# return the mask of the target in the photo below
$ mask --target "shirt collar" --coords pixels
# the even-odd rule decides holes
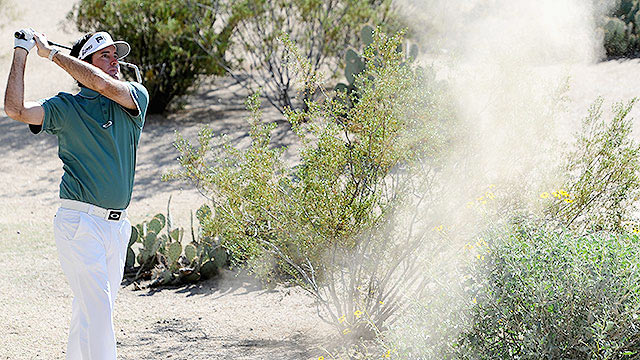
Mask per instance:
[[[80,90],[79,95],[85,98],[92,99],[97,98],[100,94],[97,92],[91,89],[84,87],[80,87]]]

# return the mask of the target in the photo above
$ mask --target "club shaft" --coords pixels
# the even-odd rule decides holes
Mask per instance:
[[[66,49],[71,50],[71,47],[70,47],[53,42],[49,41],[48,40],[48,44],[54,46],[60,47]],[[20,32],[15,32],[14,34],[15,38],[22,39],[24,39],[24,35]]]

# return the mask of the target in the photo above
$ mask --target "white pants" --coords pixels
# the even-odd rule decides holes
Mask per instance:
[[[54,220],[54,235],[61,265],[74,295],[72,306],[72,315],[66,355],[66,360],[116,360],[116,345],[112,317],[115,299],[122,280],[128,243],[131,232],[131,226],[128,220],[111,221],[83,212],[60,207]]]

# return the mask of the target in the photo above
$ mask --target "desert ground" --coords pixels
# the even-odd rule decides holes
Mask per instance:
[[[298,289],[282,287],[265,289],[252,277],[240,271],[226,271],[221,277],[192,286],[136,291],[133,286],[123,287],[119,293],[114,318],[120,359],[315,359],[326,353],[320,348],[329,344],[331,331],[317,316],[313,300]],[[58,186],[62,172],[55,136],[32,136],[25,125],[12,120],[0,111],[0,150],[5,155],[0,165],[0,256],[0,267],[10,269],[0,280],[0,359],[64,359],[72,296],[59,265],[52,233],[52,220],[58,205]],[[168,116],[150,116],[141,138],[132,203],[129,211],[131,223],[138,223],[160,212],[166,213],[168,198],[172,195],[171,210],[175,225],[189,227],[189,213],[206,201],[193,187],[183,183],[164,183],[160,181],[161,173],[176,166],[177,153],[172,145],[176,129],[189,138],[205,124],[242,142],[247,130],[244,103],[247,94],[230,80],[223,79],[205,87],[181,112]],[[69,45],[80,33],[63,31],[60,23],[75,1],[45,1],[9,2],[12,20],[0,28],[1,91],[3,97],[12,54],[12,32],[26,25],[44,32],[53,41]],[[32,53],[29,57],[25,79],[25,99],[34,100],[53,95],[60,91],[77,91],[73,80],[60,69]],[[274,118],[277,114],[266,108],[266,116]],[[278,132],[286,133],[283,126]]]
[[[172,288],[135,290],[133,286],[122,287],[116,304],[115,323],[120,359],[315,359],[326,354],[323,349],[331,347],[333,332],[317,315],[313,299],[298,289],[289,287],[265,288],[244,271],[228,270],[221,277],[195,285]],[[0,111],[0,225],[0,268],[4,275],[0,277],[0,359],[63,359],[70,316],[72,296],[59,265],[52,233],[52,220],[58,205],[58,187],[62,171],[55,137],[48,135],[32,135],[24,124],[13,121]],[[166,212],[167,202],[172,195],[171,209],[175,225],[189,227],[189,213],[206,201],[193,187],[186,183],[160,181],[161,174],[177,167],[177,153],[172,145],[177,131],[192,139],[202,126],[212,126],[219,134],[226,133],[239,144],[246,142],[247,123],[244,103],[247,93],[231,79],[211,79],[202,89],[189,97],[183,109],[165,116],[149,116],[140,143],[133,196],[129,212],[132,223],[138,223],[160,212]],[[571,78],[568,117],[577,121],[585,115],[587,107],[597,96],[603,95],[608,103],[640,96],[640,62],[636,60],[617,60],[569,67],[567,71]],[[75,1],[11,0],[11,19],[0,26],[0,91],[3,97],[12,54],[12,32],[25,25],[46,33],[52,41],[70,44],[80,33],[63,29],[62,21]],[[59,91],[76,91],[73,80],[53,64],[31,53],[27,66],[25,99],[34,100],[53,95]],[[281,145],[295,145],[280,114],[264,103],[265,119],[279,122],[274,139]],[[631,114],[638,118],[638,108]]]

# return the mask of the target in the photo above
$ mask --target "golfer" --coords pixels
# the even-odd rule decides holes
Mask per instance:
[[[133,186],[137,146],[144,123],[148,100],[148,91],[139,83],[122,81],[118,60],[124,58],[130,51],[129,43],[114,40],[106,31],[86,35],[74,44],[70,56],[51,48],[44,35],[31,29],[21,29],[21,38],[14,39],[14,53],[4,101],[5,110],[9,117],[28,124],[32,132],[54,134],[58,139],[58,154],[63,163],[64,172],[60,186],[61,205],[54,218],[54,235],[61,265],[74,295],[66,359],[116,360],[116,344],[112,318],[115,299],[122,279],[131,226],[126,217]],[[55,96],[35,102],[24,102],[24,71],[29,52],[35,45],[39,56],[55,63],[73,77],[79,83],[80,91],[76,94],[61,92]]]

